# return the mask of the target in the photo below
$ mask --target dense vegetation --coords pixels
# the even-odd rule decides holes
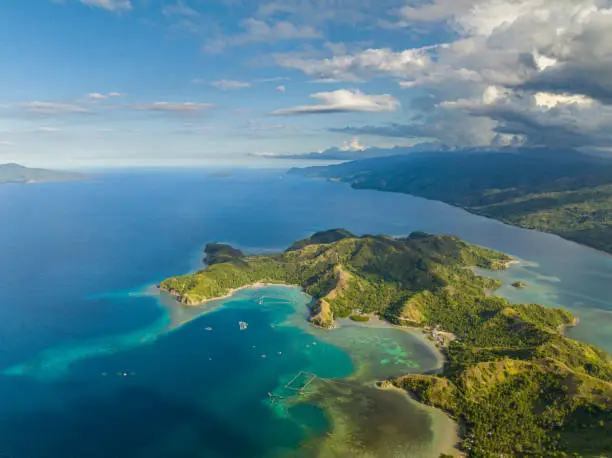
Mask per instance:
[[[584,155],[571,151],[536,150],[501,153],[497,152],[480,153],[458,152],[417,154],[359,161],[333,166],[291,170],[296,173],[345,181],[356,187],[407,193],[441,201],[518,226],[554,233],[568,239],[612,253],[612,161]]]
[[[432,335],[447,332],[454,334],[445,350],[447,362],[441,375],[409,375],[385,382],[405,389],[422,402],[444,409],[465,426],[462,447],[469,456],[563,456],[570,454],[593,456],[612,453],[612,361],[606,353],[594,347],[565,337],[561,331],[576,320],[568,311],[531,304],[514,305],[489,293],[500,285],[495,281],[475,274],[469,266],[503,270],[511,259],[507,255],[468,244],[454,237],[416,233],[406,238],[375,236],[357,237],[342,229],[320,233],[294,244],[285,253],[249,256],[226,245],[212,244],[206,248],[208,267],[194,274],[168,279],[160,287],[177,295],[185,304],[196,304],[228,293],[231,289],[257,282],[280,282],[300,285],[315,298],[312,308],[312,321],[319,326],[332,327],[335,316],[356,317],[373,312],[396,324],[419,326]]]
[[[7,183],[25,183],[32,182],[55,181],[63,181],[85,179],[84,175],[76,173],[64,172],[41,169],[28,168],[20,165],[10,163],[12,164],[0,164],[0,184]]]

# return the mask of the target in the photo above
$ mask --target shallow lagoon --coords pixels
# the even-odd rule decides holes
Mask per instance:
[[[32,397],[62,395],[47,414],[14,412],[11,425],[39,424],[37,442],[10,440],[16,429],[4,428],[5,450],[15,456],[155,456],[327,456],[332,449],[335,456],[396,456],[400,447],[410,456],[433,456],[441,447],[436,435],[446,434],[445,448],[452,446],[456,434],[452,422],[443,415],[431,412],[396,391],[381,391],[369,383],[384,376],[437,368],[437,354],[416,335],[387,327],[345,326],[332,333],[312,328],[305,320],[310,299],[297,288],[277,286],[242,290],[230,298],[188,310],[166,296],[162,299],[166,327],[151,327],[104,341],[100,340],[52,349],[27,362],[5,370],[5,383],[25,381],[19,388],[22,405],[32,402]],[[301,395],[286,388],[287,383],[302,370],[317,376]],[[148,429],[154,424],[153,436],[138,437],[139,422]],[[238,321],[249,322],[247,330],[239,330]],[[73,409],[90,412],[73,418]],[[57,441],[58,435],[71,436],[71,441]],[[169,319],[179,313],[183,316],[179,323]],[[80,434],[87,436],[87,442],[79,440]],[[271,403],[270,393],[279,400]],[[257,303],[263,295],[263,306]]]

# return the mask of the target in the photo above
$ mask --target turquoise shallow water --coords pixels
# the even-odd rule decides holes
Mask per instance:
[[[402,195],[350,189],[344,185],[286,177],[280,172],[238,171],[229,179],[210,178],[208,171],[115,173],[101,176],[99,181],[0,187],[0,406],[0,453],[14,458],[83,457],[142,457],[313,456],[320,450],[328,450],[332,417],[364,419],[348,428],[367,450],[377,449],[376,437],[386,437],[400,456],[430,456],[425,443],[437,440],[432,416],[394,396],[370,389],[367,381],[387,375],[428,370],[436,365],[435,356],[414,336],[394,330],[344,326],[335,333],[324,333],[309,327],[303,318],[305,298],[296,289],[278,288],[266,294],[275,299],[263,308],[253,307],[251,292],[245,290],[214,312],[201,316],[202,310],[180,308],[147,292],[146,287],[166,277],[198,268],[204,243],[211,241],[230,242],[250,252],[274,251],[321,228],[344,227],[357,233],[406,234],[414,230],[452,233],[478,244],[506,251],[525,260],[500,275],[505,284],[518,277],[530,285],[520,292],[506,285],[500,292],[515,300],[567,306],[581,317],[581,325],[570,333],[612,351],[612,305],[609,300],[612,257],[552,236],[514,228],[437,203]],[[284,380],[303,369],[333,380],[348,376],[347,385],[314,383],[311,403],[271,409],[266,394],[282,388]],[[378,425],[384,433],[370,435],[365,423]],[[248,331],[239,332],[237,321],[249,321]],[[402,418],[403,429],[388,417]]]

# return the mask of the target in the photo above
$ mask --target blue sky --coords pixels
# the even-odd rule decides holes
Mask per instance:
[[[610,7],[608,0],[438,0],[423,2],[356,0],[4,0],[0,10],[0,162],[14,161],[30,165],[147,165],[263,162],[262,155],[308,153],[338,146],[357,152],[364,146],[388,147],[435,139],[454,147],[512,144],[553,146],[557,144],[606,150],[611,146],[603,125],[610,120],[610,49],[599,42],[609,43]],[[585,59],[585,37],[589,39],[591,60]]]

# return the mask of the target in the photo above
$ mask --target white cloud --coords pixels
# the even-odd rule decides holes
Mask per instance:
[[[582,95],[566,95],[543,92],[539,92],[534,94],[535,101],[538,106],[548,108],[553,108],[559,105],[569,104],[586,105],[591,105],[596,102],[589,97]]]
[[[105,100],[110,98],[119,97],[123,96],[124,94],[117,92],[110,92],[105,94],[101,93],[91,93],[87,94],[87,98],[90,100]]]
[[[42,126],[35,129],[36,132],[45,133],[51,133],[58,132],[60,129],[53,127]]]
[[[211,53],[219,53],[232,46],[239,46],[251,43],[272,43],[284,40],[303,40],[318,39],[322,38],[321,32],[310,26],[297,26],[290,22],[285,20],[269,23],[263,20],[249,18],[240,23],[245,32],[239,34],[228,36],[221,36],[205,44],[204,51]]]
[[[399,52],[395,52],[389,49],[370,49],[351,55],[347,54],[339,55],[324,59],[311,59],[293,55],[276,55],[276,62],[283,67],[301,70],[309,76],[326,81],[361,81],[376,77],[389,76],[400,78],[416,73],[420,74],[428,65],[431,59],[428,53],[433,48],[428,47],[417,49],[411,49]]]
[[[14,146],[14,143],[9,141],[0,140],[0,147],[5,146]]]
[[[211,83],[211,86],[223,91],[227,91],[236,90],[249,87],[251,86],[251,83],[242,81],[230,80],[222,80],[216,81]]]
[[[89,113],[89,110],[76,104],[33,101],[21,104],[27,112],[42,115],[76,114],[81,113]]]
[[[284,85],[280,85],[276,87],[275,90],[279,92],[283,92],[282,93],[286,92],[286,87]]]
[[[439,27],[445,24],[453,41],[426,48],[407,49],[398,52],[387,49],[371,49],[350,54],[337,50],[328,58],[305,58],[293,55],[280,55],[275,58],[281,66],[298,69],[311,77],[336,81],[361,81],[379,77],[402,80],[399,85],[412,92],[412,110],[417,114],[416,121],[405,125],[352,127],[347,133],[436,138],[451,145],[468,146],[520,141],[529,144],[581,146],[612,144],[612,136],[603,134],[604,126],[610,121],[612,101],[612,6],[609,0],[431,0],[398,10],[396,26],[439,35]]]
[[[101,100],[109,98],[107,96],[100,93],[89,93],[88,95],[87,93],[87,98],[91,100]]]
[[[286,109],[282,109],[272,112],[273,115],[290,115],[313,114],[335,113],[350,112],[377,112],[396,111],[400,106],[400,102],[391,95],[387,94],[377,95],[371,95],[365,94],[358,90],[352,90],[342,89],[331,92],[323,92],[312,94],[311,97],[321,102],[320,104],[312,105],[298,106]]]
[[[360,144],[359,137],[355,137],[349,141],[345,141],[343,145],[338,148],[341,151],[352,151],[354,152],[359,151],[363,151],[367,149],[367,147]]]
[[[130,0],[79,0],[84,4],[89,6],[101,8],[110,11],[117,12],[126,11],[130,11],[134,8]]]
[[[187,102],[155,102],[151,103],[133,105],[134,110],[168,112],[182,114],[194,114],[209,109],[214,108],[214,105],[205,103]]]
[[[252,155],[251,156],[266,158],[272,158],[280,156],[282,156],[282,154],[281,153],[263,152],[255,152],[250,154]]]

